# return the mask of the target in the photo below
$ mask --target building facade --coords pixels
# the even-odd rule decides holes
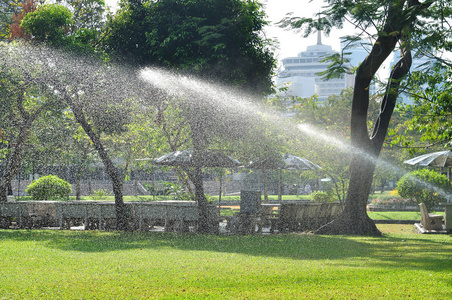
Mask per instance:
[[[312,45],[307,47],[306,51],[301,52],[295,57],[287,57],[282,60],[283,69],[276,78],[276,84],[278,88],[287,87],[286,95],[301,97],[305,98],[313,96],[314,94],[318,95],[320,101],[325,101],[329,96],[340,94],[342,90],[354,86],[354,75],[345,74],[340,78],[326,80],[322,79],[319,73],[327,70],[328,63],[321,61],[327,56],[338,52],[333,51],[331,46],[322,44],[321,39],[321,34],[319,31],[316,45]]]

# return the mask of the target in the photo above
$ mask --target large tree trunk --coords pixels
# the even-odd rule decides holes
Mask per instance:
[[[91,126],[87,121],[85,117],[84,113],[81,108],[74,104],[70,97],[66,95],[65,99],[74,114],[77,121],[82,127],[93,143],[94,147],[97,151],[103,163],[112,182],[113,191],[115,198],[116,222],[116,226],[117,230],[127,230],[127,220],[125,214],[125,208],[123,200],[123,190],[122,179],[120,175],[114,165],[103,145],[100,139],[97,135],[93,130]]]
[[[207,199],[204,192],[202,173],[201,167],[194,167],[193,178],[193,183],[195,187],[195,196],[198,206],[198,233],[208,233],[210,232],[208,216],[208,206]]]
[[[379,236],[381,233],[367,214],[366,209],[375,167],[375,161],[369,158],[359,155],[355,155],[352,159],[350,166],[350,182],[343,212],[337,219],[315,231],[319,234],[349,234],[364,235]]]
[[[411,66],[411,54],[409,50],[409,39],[401,35],[402,28],[397,27],[398,21],[394,12],[389,12],[388,22],[385,27],[385,32],[395,32],[399,29],[399,34],[391,36],[380,36],[374,45],[371,52],[359,67],[356,75],[351,120],[351,141],[354,148],[350,168],[350,182],[343,212],[336,220],[318,229],[315,233],[324,234],[352,234],[378,236],[382,233],[377,229],[374,223],[368,216],[366,210],[376,162],[382,148],[399,92],[400,83],[404,76],[408,73]],[[369,136],[367,125],[367,118],[369,102],[369,87],[374,76],[384,61],[392,52],[399,41],[404,43],[400,59],[394,67],[389,78],[385,95],[381,102],[381,109],[371,136]],[[389,9],[401,9],[400,7],[394,6]],[[400,10],[397,16],[400,18]]]

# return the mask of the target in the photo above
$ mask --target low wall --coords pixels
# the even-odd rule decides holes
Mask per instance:
[[[418,205],[377,205],[369,204],[367,207],[368,211],[380,212],[387,211],[414,211],[419,212],[420,210]],[[436,206],[431,210],[434,211],[444,211],[444,206]]]
[[[338,202],[318,203],[305,203],[301,202],[295,203],[285,203],[283,202],[280,207],[278,228],[280,232],[314,230],[328,223],[337,217],[342,212],[343,208],[342,204]]]
[[[68,229],[72,226],[85,226],[85,229],[111,230],[116,228],[116,212],[114,202],[80,201],[69,201],[65,202],[53,201],[19,201],[17,202],[4,202],[0,203],[0,228],[9,228],[15,225],[20,228],[30,228],[55,227]],[[189,226],[196,226],[198,219],[198,207],[195,202],[185,201],[160,201],[156,202],[124,202],[129,229],[134,230],[147,230],[151,229],[155,226],[163,226],[166,231],[188,231]],[[217,214],[218,210],[216,206],[208,205],[208,212],[209,225],[212,231],[216,231],[218,227]]]

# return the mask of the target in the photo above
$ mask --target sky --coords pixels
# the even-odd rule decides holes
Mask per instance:
[[[267,37],[279,39],[280,47],[276,54],[278,59],[281,59],[286,57],[297,56],[300,51],[305,51],[307,46],[317,44],[317,35],[315,32],[306,38],[303,37],[303,33],[280,28],[275,24],[290,13],[294,14],[291,16],[304,17],[315,17],[315,14],[319,12],[324,4],[324,2],[320,0],[315,0],[311,2],[308,0],[260,0],[264,5],[266,13],[271,24],[272,25],[266,28]],[[333,30],[329,36],[322,35],[322,44],[333,46],[333,50],[338,51],[340,50],[340,41],[339,37],[347,34],[347,30]]]
[[[308,0],[260,0],[264,5],[265,11],[271,24],[265,28],[265,34],[267,38],[277,39],[279,42],[279,48],[275,53],[277,59],[282,59],[286,57],[297,56],[300,51],[305,51],[307,46],[316,44],[317,40],[317,35],[313,34],[307,38],[304,38],[302,33],[300,32],[289,31],[278,27],[276,23],[285,17],[289,13],[293,13],[293,16],[306,17],[314,17],[316,13],[320,11],[322,6],[326,4],[321,0],[314,0],[311,2]],[[348,34],[353,28],[349,28],[345,30],[333,30],[329,37],[322,35],[322,44],[331,45],[335,51],[340,51],[340,42],[339,37]],[[117,0],[106,0],[106,4],[112,7],[116,6]]]

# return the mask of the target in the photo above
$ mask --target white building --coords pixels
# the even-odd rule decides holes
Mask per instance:
[[[359,67],[359,66],[364,60],[370,52],[372,48],[371,43],[366,39],[362,39],[351,43],[341,41],[341,48],[344,52],[346,57],[349,61],[351,68],[355,69]],[[371,96],[376,93],[376,85],[373,81],[370,86],[369,92]],[[354,86],[354,82],[353,84],[350,86]],[[353,78],[354,81],[354,75]]]
[[[312,45],[307,47],[306,51],[300,52],[297,57],[287,57],[282,60],[283,70],[278,76],[276,80],[277,87],[280,88],[288,85],[288,90],[286,94],[305,98],[316,94],[319,96],[319,100],[324,101],[330,96],[340,94],[343,89],[353,86],[354,82],[354,75],[345,75],[341,78],[327,80],[323,80],[318,73],[327,70],[328,63],[320,62],[325,56],[337,53],[333,51],[331,46],[321,44],[321,34],[319,31],[316,45]]]

